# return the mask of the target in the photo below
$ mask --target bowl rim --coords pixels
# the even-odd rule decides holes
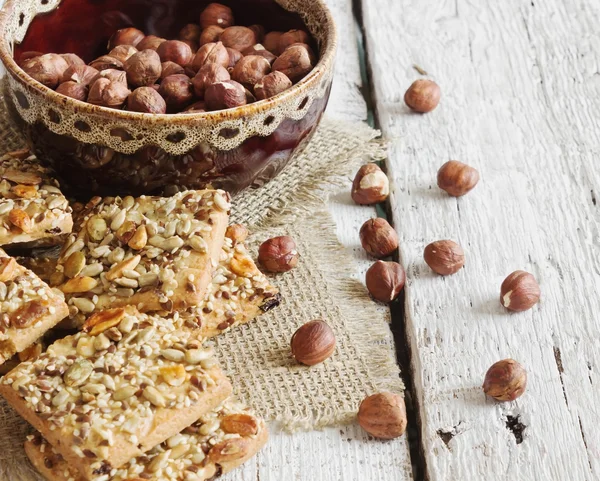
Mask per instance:
[[[46,86],[29,76],[17,63],[13,56],[7,36],[1,34],[0,43],[0,58],[8,73],[25,85],[43,95],[50,101],[56,104],[70,105],[80,113],[108,116],[125,121],[130,121],[184,123],[192,122],[196,119],[205,122],[229,120],[235,120],[271,110],[279,103],[284,103],[298,95],[317,86],[323,76],[332,69],[338,44],[338,35],[337,28],[330,9],[323,0],[313,0],[318,8],[322,10],[325,15],[327,28],[321,55],[313,70],[302,80],[285,91],[273,97],[230,109],[206,112],[166,114],[139,113],[99,106],[65,96]],[[4,32],[10,19],[15,13],[15,7],[21,0],[7,0],[0,11],[0,32]],[[57,7],[63,2],[60,0]]]

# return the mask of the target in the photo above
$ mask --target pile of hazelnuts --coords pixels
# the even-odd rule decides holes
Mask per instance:
[[[87,64],[75,54],[42,54],[38,52],[24,52],[19,61],[20,67],[34,79],[61,94],[78,100],[105,107],[152,114],[177,113],[192,113],[230,109],[276,96],[304,78],[314,68],[317,58],[311,46],[311,38],[305,30],[275,31],[267,33],[262,25],[235,26],[232,10],[224,5],[212,2],[202,11],[198,24],[188,24],[181,29],[178,40],[169,40],[145,33],[133,27],[119,30],[109,39],[108,53]]]

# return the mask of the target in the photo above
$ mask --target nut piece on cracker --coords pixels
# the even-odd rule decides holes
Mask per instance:
[[[217,365],[211,350],[202,348],[201,341],[194,332],[171,320],[139,313],[133,307],[108,310],[95,314],[88,319],[84,331],[57,341],[35,360],[23,363],[3,378],[0,384],[0,394],[31,424],[47,439],[70,465],[88,479],[96,479],[160,444],[214,409],[231,394],[231,385]]]
[[[147,479],[169,481],[203,481],[226,473],[241,465],[257,453],[267,441],[268,433],[265,423],[242,405],[229,398],[218,408],[203,416],[192,425],[116,471],[109,479],[113,481],[129,481],[137,479]],[[80,475],[69,467],[61,455],[57,453],[47,441],[38,434],[30,436],[25,444],[26,453],[32,463],[48,481],[85,481]]]
[[[63,274],[58,287],[64,292],[73,314],[80,313],[87,315],[97,310],[130,305],[136,306],[141,312],[182,310],[201,303],[205,297],[212,273],[217,264],[223,243],[230,208],[229,195],[222,191],[205,190],[181,192],[172,197],[112,198],[97,202],[88,210],[77,231],[64,247],[57,268]]]
[[[4,251],[0,249],[0,364],[10,359],[14,354],[22,352],[32,345],[47,331],[68,315],[68,308],[59,292],[54,291],[32,272],[19,265],[14,258],[8,256]]]
[[[58,182],[51,176],[51,170],[41,166],[35,156],[31,155],[29,151],[23,150],[6,154],[0,158],[0,245],[49,241],[56,238],[56,243],[60,243],[61,239],[60,235],[71,232],[73,224],[70,207],[67,200],[60,191]]]

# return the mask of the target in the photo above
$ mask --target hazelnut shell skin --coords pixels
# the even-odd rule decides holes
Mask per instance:
[[[66,61],[69,66],[69,67],[74,66],[79,66],[86,65],[84,61],[77,55],[72,53],[69,53],[65,54],[61,54],[61,57]]]
[[[190,46],[187,44],[179,40],[168,40],[160,44],[156,51],[159,54],[161,62],[173,62],[183,67],[190,63],[194,55]]]
[[[259,82],[264,76],[270,73],[271,69],[270,63],[263,57],[255,55],[251,55],[242,58],[235,66],[231,74],[231,78],[248,88],[253,88],[255,84]]]
[[[147,35],[136,47],[139,51],[146,50],[154,50],[156,51],[161,44],[167,41],[166,39],[153,35]]]
[[[365,222],[361,228],[359,234],[361,243],[366,252],[372,256],[378,258],[386,257],[392,254],[398,247],[399,242],[397,233],[385,219],[381,218],[375,218]]]
[[[179,65],[174,62],[169,61],[161,63],[161,75],[160,79],[163,80],[167,77],[174,75],[185,74],[185,69]]]
[[[113,34],[109,41],[108,50],[111,50],[118,46],[123,45],[129,45],[136,46],[144,39],[146,35],[141,31],[135,28],[130,27],[119,30]]]
[[[224,29],[216,25],[212,25],[201,31],[199,38],[199,45],[202,46],[208,43],[214,43],[218,42],[224,30]]]
[[[131,56],[138,52],[138,49],[130,45],[119,45],[110,51],[108,55],[109,56],[118,60],[123,63],[127,61]]]
[[[265,35],[262,41],[262,45],[266,48],[265,49],[276,54],[278,53],[278,49],[279,41],[284,32],[278,31],[271,31]]]
[[[538,283],[533,275],[525,271],[519,270],[510,274],[503,282],[501,286],[501,291],[500,300],[503,306],[511,311],[520,312],[527,310],[531,308],[538,303],[541,295],[541,291]]]
[[[254,87],[254,94],[258,100],[262,100],[273,97],[292,87],[292,82],[286,75],[279,71],[275,71],[263,77]]]
[[[448,193],[450,196],[459,197],[464,195],[471,191],[477,184],[479,180],[479,174],[477,170],[459,161],[451,160],[442,165],[437,174],[437,183],[440,188]]]
[[[388,198],[390,190],[389,187],[389,180],[384,172],[375,163],[370,163],[361,167],[357,173],[353,182],[351,194],[352,198],[357,204],[364,205],[371,205],[383,202]]]
[[[57,87],[56,92],[71,98],[81,101],[86,101],[88,96],[89,89],[87,85],[71,81],[66,82],[62,83]]]
[[[229,60],[228,69],[233,69],[236,65],[244,56],[242,53],[237,50],[230,48],[226,48],[227,51],[229,55]]]
[[[366,285],[369,292],[374,299],[384,303],[389,303],[393,301],[397,298],[404,287],[406,279],[406,275],[402,266],[395,262],[386,262],[379,260],[370,267],[366,273]]]
[[[215,83],[206,88],[204,99],[206,106],[209,111],[223,110],[244,105],[247,103],[245,88],[240,84],[232,80],[228,80]]]
[[[261,264],[268,272],[275,273],[288,272],[297,266],[299,259],[296,243],[290,236],[280,236],[266,240],[259,248],[258,259]]]
[[[278,54],[283,53],[290,45],[298,43],[309,44],[311,40],[307,32],[300,30],[295,29],[284,33],[280,36],[278,41],[276,50],[274,52]]]
[[[71,81],[87,86],[91,85],[94,81],[98,79],[101,73],[96,69],[92,67],[85,65],[78,65],[76,66],[70,66],[64,73],[62,77],[61,83],[63,83]]]
[[[230,60],[228,51],[221,41],[214,43],[209,43],[202,46],[195,55],[190,65],[196,72],[203,66],[210,63],[214,63],[222,66],[226,68],[229,66]]]
[[[135,87],[149,86],[155,83],[159,79],[162,72],[162,65],[159,54],[153,50],[147,49],[139,52],[128,59],[124,66],[129,84]]]
[[[211,3],[201,13],[199,22],[202,29],[205,29],[212,25],[216,25],[222,28],[226,28],[229,27],[235,23],[235,21],[232,10],[227,6],[217,3]]]
[[[412,84],[406,92],[404,98],[406,105],[414,111],[421,113],[428,113],[435,109],[439,103],[441,96],[441,89],[434,81],[426,79],[419,79]]]
[[[303,78],[313,69],[310,54],[306,48],[299,45],[288,47],[274,62],[271,68],[275,71],[282,71],[294,84]]]
[[[231,78],[229,72],[222,66],[215,64],[207,64],[200,68],[200,69],[196,75],[192,80],[195,95],[201,98],[205,95],[206,88],[215,83],[230,80]]]
[[[483,385],[483,389],[485,394],[499,401],[507,402],[515,400],[525,392],[527,384],[527,373],[524,367],[519,363],[512,359],[506,359],[497,362],[490,367],[486,373]]]
[[[197,42],[199,39],[202,32],[202,28],[197,24],[190,23],[186,25],[180,30],[179,35],[179,39],[183,41],[185,40]]]
[[[331,328],[323,321],[319,320],[315,320],[307,323],[300,327],[294,334],[291,340],[291,348],[292,354],[297,362],[308,366],[312,366],[321,363],[330,357],[335,350],[336,344],[336,338]]]
[[[246,49],[256,44],[258,40],[255,32],[248,27],[238,26],[231,26],[233,27],[226,28],[221,35],[219,40],[227,47],[232,48],[241,52]]]
[[[461,246],[452,240],[440,240],[429,244],[425,247],[424,254],[424,260],[435,273],[442,275],[450,275],[456,273],[464,266],[465,258],[464,252]]]
[[[407,425],[406,410],[404,399],[400,395],[388,392],[383,392],[369,396],[363,400],[359,408],[357,417],[360,426],[371,435],[377,438],[384,439],[394,439],[400,437],[405,433]]]
[[[131,92],[125,83],[112,81],[109,78],[101,77],[91,85],[88,96],[88,102],[92,104],[112,108],[121,108],[131,93]]]
[[[121,61],[115,58],[108,55],[104,55],[96,59],[88,65],[100,71],[109,69],[113,69],[122,70],[124,65]]]
[[[266,49],[261,44],[257,44],[253,46],[244,50],[242,53],[244,56],[248,56],[253,55],[260,56],[264,58],[272,65],[277,58],[278,57]]]
[[[165,101],[161,95],[152,87],[139,87],[129,96],[127,104],[128,110],[135,112],[158,114],[164,114],[167,110],[167,106]]]
[[[31,77],[49,88],[54,89],[57,87],[65,72],[70,66],[62,56],[55,54],[46,54],[41,56],[32,58],[27,60],[22,63],[21,68]]]
[[[177,74],[165,78],[162,82],[159,89],[159,93],[165,101],[167,106],[167,113],[175,113],[184,110],[192,101],[194,97],[191,80],[185,74]]]

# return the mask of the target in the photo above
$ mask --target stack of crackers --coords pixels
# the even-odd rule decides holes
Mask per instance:
[[[48,481],[203,481],[234,469],[254,455],[267,441],[267,428],[262,420],[232,397],[232,386],[204,341],[250,320],[280,304],[280,294],[256,266],[240,238],[226,235],[230,208],[229,194],[218,190],[184,191],[170,197],[134,197],[94,198],[85,206],[71,206],[50,172],[25,150],[0,157],[0,244],[7,250],[62,244],[58,258],[35,259],[24,257],[16,259],[0,249],[0,364],[12,368],[0,380],[0,393],[39,433],[29,437],[24,447],[31,462]]]

